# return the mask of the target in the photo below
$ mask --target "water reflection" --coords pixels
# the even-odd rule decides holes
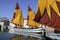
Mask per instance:
[[[30,36],[26,37],[28,36],[19,35],[11,34],[7,32],[0,32],[0,40],[10,40],[12,37],[12,40],[16,39],[21,40],[31,40],[29,39],[34,40],[39,40],[39,38],[33,37],[28,37]],[[40,37],[40,39],[41,39],[41,38]]]
[[[18,35],[16,36],[15,36],[9,39],[12,40],[43,40],[35,37],[28,36]]]
[[[12,34],[11,34],[7,32],[0,32],[0,40],[10,40],[8,39],[12,37],[16,35]]]

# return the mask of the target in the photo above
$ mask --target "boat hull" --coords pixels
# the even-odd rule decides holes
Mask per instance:
[[[9,28],[9,33],[14,33],[12,34],[16,33],[14,34],[25,33],[38,33],[43,32],[42,28],[34,29],[30,29],[26,28],[28,29],[24,28],[26,29],[18,28]]]

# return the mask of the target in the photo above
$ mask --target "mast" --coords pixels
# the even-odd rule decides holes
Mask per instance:
[[[24,28],[24,18],[21,13],[21,21],[20,20],[22,28]],[[22,12],[21,12],[22,13]]]

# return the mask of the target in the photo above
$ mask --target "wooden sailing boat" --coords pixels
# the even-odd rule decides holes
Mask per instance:
[[[15,27],[20,26],[18,27],[23,27],[24,19],[22,15],[22,11],[21,11],[19,6],[17,2],[16,4],[16,8],[15,9],[13,18],[11,22],[17,26]]]
[[[24,18],[22,17],[21,10],[19,8],[18,3],[16,3],[16,6],[13,18],[11,22],[15,24],[17,26],[14,28],[10,28],[9,34],[10,33],[14,32],[12,33],[19,34],[23,33],[21,34],[26,33],[37,33],[42,31],[39,31],[43,29],[41,28],[42,29],[38,28],[36,29],[32,29],[31,30],[30,25],[34,27],[36,26],[34,25],[38,26],[41,25],[39,23],[35,23],[34,19],[33,21],[34,17],[34,13],[33,15],[34,12],[30,10],[32,9],[30,9],[28,14],[29,16],[28,17],[29,21],[28,22],[29,28],[24,28],[23,23],[24,25]],[[29,7],[28,6],[28,8],[29,8]],[[31,16],[32,16],[32,17],[31,18]],[[31,24],[32,23],[34,24]],[[11,31],[12,31],[13,32],[11,32]]]

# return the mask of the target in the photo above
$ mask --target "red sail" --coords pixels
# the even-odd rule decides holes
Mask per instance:
[[[51,18],[52,27],[59,29],[60,29],[60,18],[55,11],[51,8],[52,20]]]
[[[41,18],[39,7],[38,6],[38,10],[35,16],[34,21],[38,22],[38,24]]]
[[[60,13],[60,2],[56,2],[58,7]],[[59,23],[60,21],[60,16],[59,18]]]
[[[41,18],[40,23],[47,26],[51,26],[51,23],[46,10],[45,9],[43,17]]]

